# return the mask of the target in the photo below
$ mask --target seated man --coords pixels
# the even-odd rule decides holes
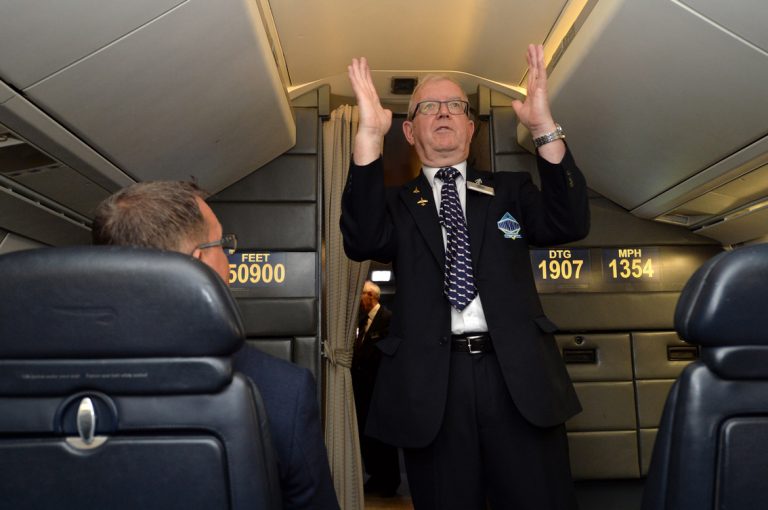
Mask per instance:
[[[251,378],[261,392],[267,412],[277,457],[284,509],[339,509],[331,478],[327,455],[321,430],[314,378],[308,370],[271,356],[246,344],[234,357],[234,368]],[[92,235],[95,244],[124,245],[164,249],[190,254],[209,266],[228,282],[228,261],[223,248],[234,241],[234,236],[223,236],[221,226],[213,211],[204,200],[206,194],[193,183],[176,181],[155,181],[135,184],[119,191],[102,202],[96,210]]]

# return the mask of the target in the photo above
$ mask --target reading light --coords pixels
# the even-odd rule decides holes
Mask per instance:
[[[371,280],[374,282],[389,282],[392,276],[392,272],[389,270],[374,270],[371,274]]]

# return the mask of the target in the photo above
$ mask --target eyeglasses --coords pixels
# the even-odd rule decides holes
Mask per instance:
[[[237,249],[237,238],[235,234],[224,234],[222,238],[218,240],[200,244],[195,248],[202,249],[211,248],[221,246],[229,255],[233,255]]]
[[[469,108],[469,104],[467,101],[459,100],[437,101],[433,100],[418,102],[410,116],[410,121],[414,118],[417,112],[423,115],[437,115],[441,109],[441,105],[445,104],[449,113],[453,115],[464,115],[468,114]]]

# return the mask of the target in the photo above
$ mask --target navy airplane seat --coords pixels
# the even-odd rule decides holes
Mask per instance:
[[[687,367],[673,386],[666,402],[644,491],[642,510],[738,510],[765,509],[768,501],[768,355],[768,243],[720,254],[703,265],[692,277],[681,294],[675,313],[675,326],[681,338],[701,347],[701,359]]]
[[[233,372],[229,356],[243,344],[243,328],[235,302],[221,279],[204,264],[179,253],[121,247],[100,246],[37,249],[0,256],[0,507],[17,510],[73,508],[96,509],[280,509],[279,480],[264,408],[258,390],[247,378]]]

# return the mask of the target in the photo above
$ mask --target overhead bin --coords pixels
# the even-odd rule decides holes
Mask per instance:
[[[67,214],[66,207],[76,215],[90,216],[96,204],[112,192],[133,182],[128,176],[82,142],[20,95],[12,93],[7,101],[0,101],[0,176],[6,186],[21,194],[39,194],[63,206],[61,213]],[[12,90],[0,82],[0,93]],[[20,136],[19,132],[28,134],[27,138]],[[26,193],[27,187],[32,193]]]
[[[762,147],[749,160],[765,153],[765,113],[768,109],[768,96],[765,92],[765,81],[768,74],[768,55],[764,31],[765,9],[763,2],[743,2],[737,10],[708,0],[689,0],[674,2],[663,0],[598,2],[552,70],[549,81],[553,109],[567,133],[591,188],[641,217],[655,219],[723,183],[723,177],[736,178],[732,174],[749,161],[732,157],[762,141]],[[702,186],[691,186],[697,179]],[[768,185],[762,189],[768,196]]]
[[[0,78],[20,95],[133,180],[195,178],[207,190],[217,192],[288,150],[295,142],[295,123],[256,2],[246,0],[138,2],[95,2],[79,0],[42,9],[35,3],[14,2],[0,5]],[[25,126],[24,118],[11,122],[3,120],[6,126],[28,140],[36,135],[34,126]],[[43,151],[52,152],[50,147],[38,145]]]
[[[640,207],[632,213],[665,222],[687,226],[696,233],[716,240],[725,245],[732,245],[760,239],[768,233],[768,138],[768,136],[727,159],[700,173]]]
[[[90,240],[90,218],[97,204],[112,192],[134,181],[129,177],[9,87],[0,82],[0,227],[43,244],[57,245],[70,244],[88,244]],[[20,137],[19,132],[26,133],[27,138]]]
[[[62,69],[97,51],[107,45],[132,32],[183,2],[185,0],[135,0],[128,2],[117,0],[91,1],[78,0],[63,2],[49,2],[44,5],[31,2],[5,2],[0,9],[4,21],[0,35],[0,73],[8,83],[18,90],[23,90]]]

